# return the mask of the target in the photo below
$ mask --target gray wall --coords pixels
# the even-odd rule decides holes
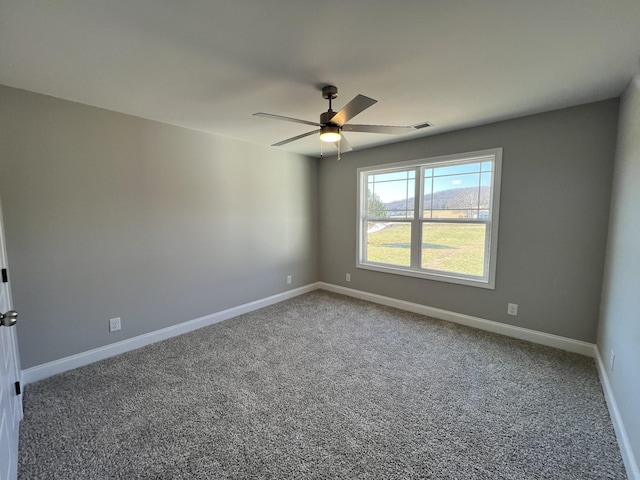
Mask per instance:
[[[21,315],[18,330],[22,369],[166,327],[317,281],[317,160],[196,132],[15,89],[0,87],[0,186],[14,303]],[[108,318],[122,317],[122,331],[108,333]],[[287,274],[293,275],[293,285],[286,285]]]
[[[317,160],[0,86],[0,179],[14,300],[22,315],[19,330],[22,367],[26,368],[145,333],[320,280],[409,301],[590,342],[595,342],[602,280],[619,101],[611,100],[346,154],[339,163],[332,158]],[[496,290],[489,290],[356,269],[356,171],[358,167],[489,148],[504,147]],[[107,330],[108,318],[122,316],[123,331],[111,334]],[[506,316],[506,303],[519,303],[519,317]],[[293,286],[285,285],[286,274],[293,274]],[[348,271],[353,281],[344,282]]]
[[[323,281],[395,298],[589,342],[595,342],[599,311],[617,125],[618,99],[601,102],[346,154],[339,163],[327,158],[320,163],[319,189],[320,201],[320,276]],[[471,287],[356,269],[356,171],[357,167],[484,149],[504,147],[496,285],[496,290]],[[506,314],[508,302],[520,304],[518,318]],[[345,273],[351,273],[351,283],[345,282]]]
[[[640,418],[638,407],[640,396],[640,112],[640,75],[631,82],[622,98],[620,113],[618,144],[615,167],[614,186],[607,253],[598,346],[602,358],[607,367],[610,382],[636,461],[640,461]],[[614,368],[611,372],[610,355],[612,349],[615,353]]]

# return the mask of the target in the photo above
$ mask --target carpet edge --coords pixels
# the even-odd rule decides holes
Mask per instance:
[[[507,324],[437,308],[362,291],[323,282],[319,282],[319,288],[328,291],[415,313],[503,335],[579,354],[590,357],[595,359],[596,345],[591,343],[556,335]]]
[[[49,377],[136,349],[193,331],[228,319],[308,293],[319,288],[318,282],[237,306],[211,314],[127,339],[39,365],[21,370],[21,384],[24,386]]]

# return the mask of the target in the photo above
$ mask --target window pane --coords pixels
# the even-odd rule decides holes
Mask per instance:
[[[482,277],[484,273],[486,228],[486,224],[454,223],[424,223],[422,239],[422,258],[421,262],[422,268],[457,273]]]
[[[402,266],[410,266],[411,254],[411,224],[403,222],[368,222],[367,225],[366,261],[383,263]]]
[[[479,174],[470,174],[454,175],[434,178],[434,191],[436,192],[454,189],[464,189],[473,188],[477,190],[480,181]]]
[[[480,163],[469,163],[471,164],[453,165],[442,167],[434,168],[434,176],[438,176],[458,174],[465,173],[474,173],[480,171]]]
[[[491,183],[492,175],[489,171],[488,173],[482,173],[481,178],[480,197],[479,208],[484,209],[490,209],[491,193]]]
[[[388,217],[413,218],[415,187],[415,180],[411,180],[388,182],[378,186],[379,191],[382,186],[384,198],[388,199],[383,203]]]
[[[380,197],[377,193],[375,193],[370,189],[368,189],[368,193],[366,213],[366,218],[386,218],[387,214],[385,206]]]
[[[368,199],[366,217],[371,219],[392,217],[401,218],[413,218],[414,214],[415,178],[415,169],[402,171],[377,174],[372,174],[367,177],[368,195]]]
[[[431,218],[476,218],[477,214],[479,198],[479,190],[480,174],[464,174],[435,178],[434,180],[432,206],[434,212]]]

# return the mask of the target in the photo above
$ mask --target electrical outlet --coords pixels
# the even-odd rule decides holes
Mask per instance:
[[[517,316],[518,314],[518,304],[509,303],[507,311],[508,315]]]
[[[611,349],[610,356],[610,369],[613,373],[615,361],[615,352],[612,350]]]
[[[351,281],[351,277],[350,273],[346,273],[346,281],[349,282]]]
[[[118,317],[117,318],[113,318],[109,320],[109,331],[112,332],[116,331],[121,330],[121,319],[122,318]]]
[[[288,275],[287,278],[287,284],[291,284],[292,282],[292,275]]]

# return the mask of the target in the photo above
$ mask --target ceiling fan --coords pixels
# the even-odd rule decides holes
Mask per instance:
[[[253,114],[257,116],[316,126],[321,128],[292,137],[276,143],[270,146],[279,146],[319,133],[321,142],[335,143],[338,150],[338,160],[341,152],[353,150],[344,137],[343,131],[400,135],[416,130],[414,126],[367,125],[347,124],[348,121],[378,101],[359,94],[338,112],[332,111],[332,102],[338,95],[337,86],[329,85],[322,88],[322,98],[329,100],[329,109],[320,115],[320,122],[314,122],[278,115],[260,112]]]

